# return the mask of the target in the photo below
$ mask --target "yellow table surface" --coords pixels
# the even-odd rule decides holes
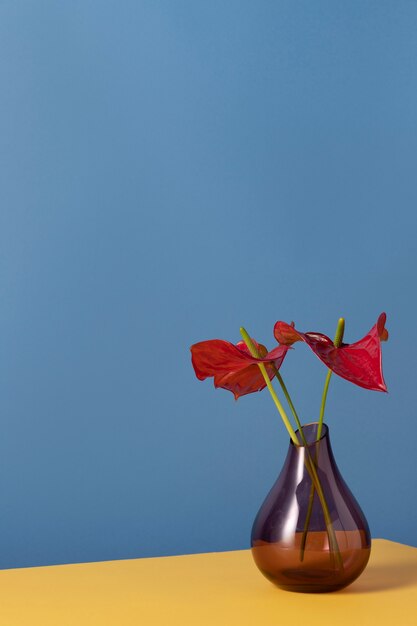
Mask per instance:
[[[301,594],[282,591],[267,581],[259,572],[254,564],[249,550],[202,554],[6,570],[0,571],[0,626],[87,626],[210,625],[268,626],[273,625],[335,625],[368,626],[383,624],[398,626],[417,626],[417,549],[380,539],[374,541],[369,565],[359,579],[345,590],[327,594]]]

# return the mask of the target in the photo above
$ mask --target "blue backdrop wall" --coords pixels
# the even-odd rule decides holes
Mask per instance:
[[[2,2],[0,10],[1,135],[0,480],[0,566],[5,567],[246,548],[255,514],[282,465],[289,439],[266,392],[233,401],[232,394],[196,380],[190,362],[189,345],[209,337],[238,341],[240,324],[271,348],[275,320],[295,320],[300,329],[333,333],[339,315],[347,318],[346,341],[356,341],[368,331],[381,311],[387,310],[390,341],[384,345],[384,363],[389,395],[369,392],[332,377],[327,416],[336,457],[345,478],[365,510],[374,535],[417,545],[416,468],[417,419],[415,396],[417,323],[416,312],[417,6],[415,2],[278,1],[84,1]],[[304,345],[297,346],[282,371],[305,423],[317,418],[325,369]]]

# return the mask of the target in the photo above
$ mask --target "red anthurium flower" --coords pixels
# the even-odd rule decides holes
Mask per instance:
[[[262,390],[267,385],[257,364],[264,363],[269,377],[271,381],[275,375],[275,368],[279,369],[289,348],[287,345],[278,346],[270,352],[262,345],[252,340],[260,355],[259,359],[251,355],[245,343],[241,341],[235,345],[226,341],[216,339],[197,343],[191,346],[192,362],[197,378],[203,380],[209,377],[214,377],[214,385],[231,391],[237,400],[240,396]]]
[[[365,336],[357,342],[352,344],[346,344],[342,343],[340,347],[335,347],[333,341],[325,335],[311,332],[303,333],[296,330],[293,326],[279,320],[275,325],[274,330],[275,337],[280,344],[288,346],[300,340],[305,342],[321,360],[324,364],[336,374],[357,385],[364,388],[377,391],[387,391],[382,371],[381,341],[387,341],[389,332],[385,329],[386,314],[382,313],[379,317],[377,322]]]

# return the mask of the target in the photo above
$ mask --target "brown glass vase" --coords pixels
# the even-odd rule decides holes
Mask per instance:
[[[290,442],[288,453],[281,473],[261,507],[255,520],[252,531],[252,553],[257,566],[268,579],[284,590],[303,592],[326,592],[335,591],[352,583],[364,571],[370,555],[371,539],[367,521],[359,505],[343,479],[337,467],[330,444],[328,427],[323,425],[321,439],[316,442],[318,425],[314,423],[302,427],[307,445],[297,446]]]

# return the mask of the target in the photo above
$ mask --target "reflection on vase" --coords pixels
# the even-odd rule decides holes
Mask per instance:
[[[259,569],[267,578],[283,589],[304,592],[322,592],[338,590],[353,582],[365,568],[370,555],[371,541],[369,529],[366,519],[357,502],[344,481],[336,465],[330,444],[328,427],[324,424],[321,439],[316,443],[318,424],[310,424],[302,427],[308,446],[297,446],[290,442],[289,450],[282,471],[259,511],[252,528],[252,554]],[[314,475],[318,478],[323,497],[319,498],[314,483]],[[323,508],[327,508],[331,523],[327,525]],[[314,462],[314,473],[310,468]]]

